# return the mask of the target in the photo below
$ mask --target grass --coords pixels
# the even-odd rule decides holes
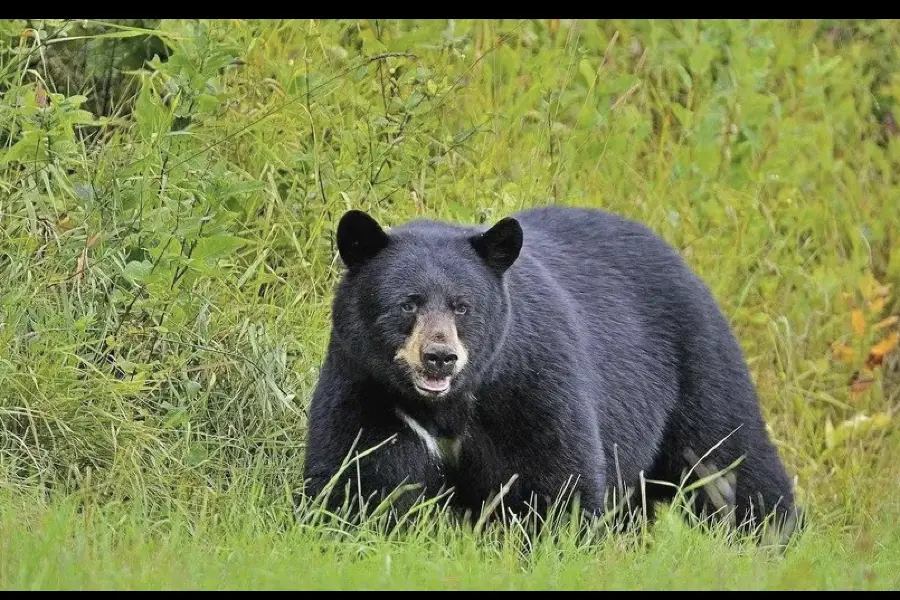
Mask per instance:
[[[109,22],[0,20],[0,577],[2,588],[612,588],[891,589],[900,570],[896,413],[900,403],[897,185],[900,145],[896,122],[900,28],[892,21],[219,21]],[[518,543],[455,531],[440,520],[402,541],[350,528],[291,524],[289,499],[301,484],[307,404],[327,340],[332,288],[340,272],[333,246],[335,220],[348,208],[364,208],[387,224],[419,216],[485,223],[527,206],[547,203],[601,207],[639,219],[672,243],[713,289],[744,348],[771,431],[811,519],[810,529],[782,556],[665,518],[640,537],[618,536],[585,548],[564,540],[521,555]]]
[[[783,554],[731,539],[719,531],[708,534],[688,527],[674,510],[665,510],[646,535],[631,534],[605,538],[580,546],[567,534],[555,543],[539,538],[529,538],[515,529],[503,536],[491,531],[479,537],[433,521],[401,538],[389,539],[373,530],[362,529],[338,535],[323,528],[279,527],[291,518],[280,519],[243,497],[243,514],[187,515],[174,509],[165,519],[153,519],[117,504],[80,511],[75,501],[44,504],[32,497],[4,503],[0,524],[0,544],[5,558],[0,565],[0,585],[5,589],[287,589],[403,590],[658,589],[721,590],[849,589],[866,590],[895,589],[900,583],[900,537],[895,526],[898,502],[876,522],[870,535],[861,538],[834,528],[812,527]]]

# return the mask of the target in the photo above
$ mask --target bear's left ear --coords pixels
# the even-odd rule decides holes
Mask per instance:
[[[363,211],[351,210],[344,214],[338,225],[336,237],[337,247],[342,260],[349,269],[356,267],[371,259],[387,246],[389,242],[389,237],[372,217]]]
[[[486,232],[470,238],[470,242],[477,253],[498,275],[502,275],[518,258],[523,242],[523,232],[520,224],[515,218],[507,217],[498,222]]]

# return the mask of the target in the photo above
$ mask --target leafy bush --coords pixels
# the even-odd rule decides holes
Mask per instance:
[[[327,341],[330,297],[339,272],[333,242],[335,220],[349,207],[364,208],[386,223],[424,216],[484,223],[526,206],[554,203],[601,207],[644,221],[676,246],[715,291],[747,353],[774,437],[808,504],[824,516],[864,515],[878,508],[878,482],[892,482],[896,438],[898,301],[897,190],[900,139],[894,117],[900,95],[900,28],[893,21],[253,21],[71,22],[3,21],[0,48],[0,467],[4,488],[87,489],[103,498],[132,498],[152,506],[212,499],[236,487],[266,498],[284,498],[300,485],[307,403]]]

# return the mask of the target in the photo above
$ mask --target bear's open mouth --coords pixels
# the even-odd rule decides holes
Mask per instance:
[[[429,395],[436,395],[445,392],[449,389],[452,377],[451,376],[439,377],[433,377],[423,374],[416,374],[414,377],[414,385],[420,392]]]

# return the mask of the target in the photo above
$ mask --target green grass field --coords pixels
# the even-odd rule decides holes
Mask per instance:
[[[900,150],[900,27],[895,21],[200,21],[126,22],[6,20],[0,24],[0,583],[2,589],[621,589],[892,589],[900,587],[900,439],[896,427],[900,402],[900,253],[898,249]],[[604,208],[643,221],[675,246],[712,288],[742,344],[774,439],[796,483],[809,526],[783,553],[693,526],[671,509],[643,531],[586,540],[565,535],[553,543],[524,526],[476,533],[456,529],[437,513],[405,536],[387,536],[371,526],[358,527],[293,518],[290,499],[301,486],[307,404],[327,342],[331,293],[340,271],[332,239],[337,218],[348,208],[363,208],[386,224],[420,216],[484,223],[525,207],[550,203]]]
[[[900,511],[896,499],[862,534],[816,525],[783,554],[716,534],[708,534],[689,528],[673,511],[666,511],[645,535],[618,536],[579,546],[566,536],[555,544],[519,531],[478,537],[437,524],[423,527],[403,538],[391,539],[370,530],[345,531],[341,536],[318,528],[277,527],[271,511],[233,507],[218,516],[188,516],[177,510],[160,520],[146,517],[114,505],[80,513],[72,502],[38,507],[31,502],[4,503],[0,526],[0,579],[3,589],[317,589],[391,590],[664,589],[733,590],[740,589],[839,589],[882,590],[900,587],[900,534],[895,526]]]

